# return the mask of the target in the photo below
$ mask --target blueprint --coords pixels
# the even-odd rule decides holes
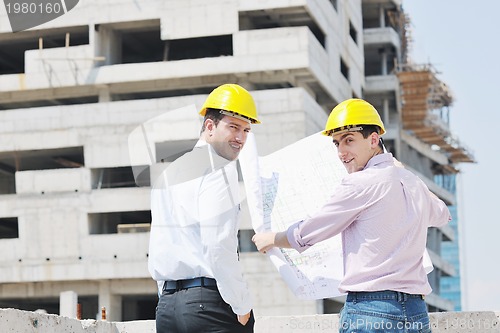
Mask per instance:
[[[257,232],[285,230],[292,224],[306,218],[318,210],[327,202],[334,188],[346,173],[345,169],[338,158],[335,147],[329,138],[317,133],[267,156],[256,158],[257,152],[251,138],[247,141],[244,151],[239,157],[242,168],[253,227]],[[289,287],[299,299],[308,300],[339,296],[338,285],[343,273],[342,250],[340,235],[320,243],[300,254],[292,249],[274,249],[268,252],[270,258]]]

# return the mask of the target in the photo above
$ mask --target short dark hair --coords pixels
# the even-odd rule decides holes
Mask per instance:
[[[360,132],[365,139],[374,132],[375,132],[378,134],[380,134],[380,127],[376,125],[359,125],[362,127],[362,131],[361,129]],[[382,140],[380,138],[378,145],[383,151],[384,149],[384,148]]]
[[[214,123],[216,127],[217,126],[219,122],[225,115],[220,112],[220,109],[207,108],[206,111],[201,129],[200,134],[204,132],[205,130],[205,122],[207,119],[211,119]]]

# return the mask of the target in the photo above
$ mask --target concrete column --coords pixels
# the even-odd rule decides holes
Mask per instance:
[[[387,50],[384,48],[383,47],[380,51],[381,57],[381,75],[387,75]]]
[[[386,126],[390,124],[389,111],[389,102],[388,98],[384,98],[383,101],[383,122]]]
[[[106,321],[121,321],[122,315],[122,296],[118,295],[112,294],[111,287],[111,282],[108,280],[100,281],[99,287],[98,304],[98,318],[101,319],[101,310],[104,306],[106,309]]]
[[[384,28],[386,24],[385,21],[385,9],[383,5],[380,5],[379,8],[379,21],[380,27]]]
[[[324,306],[324,302],[321,298],[320,300],[316,300],[316,313],[321,314],[323,314],[325,311]]]
[[[122,51],[121,36],[120,32],[115,31],[110,28],[102,26],[98,26],[98,30],[95,36],[95,41],[97,50],[96,54],[105,57],[104,61],[99,63],[102,65],[108,65],[117,64],[121,63],[122,59]]]
[[[100,103],[106,102],[110,102],[111,100],[111,95],[109,89],[110,88],[106,85],[102,85],[102,87],[99,87],[99,96],[98,98]]]
[[[60,308],[59,312],[61,317],[62,316],[72,318],[76,318],[77,316],[77,308],[78,296],[76,292],[72,291],[65,291],[60,293]]]

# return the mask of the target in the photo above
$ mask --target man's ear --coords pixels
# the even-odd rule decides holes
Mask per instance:
[[[206,119],[204,125],[206,130],[210,132],[211,131],[214,129],[215,125],[212,119]]]
[[[380,135],[378,133],[374,132],[371,135],[371,144],[372,148],[376,148],[378,146],[380,139]]]

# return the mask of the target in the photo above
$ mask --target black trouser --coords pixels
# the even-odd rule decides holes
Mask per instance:
[[[164,290],[159,300],[156,312],[156,329],[157,333],[190,333],[207,332],[230,333],[252,333],[255,321],[252,313],[248,323],[244,326],[239,323],[236,316],[229,305],[225,303],[216,287],[193,287],[193,288],[177,290]]]

